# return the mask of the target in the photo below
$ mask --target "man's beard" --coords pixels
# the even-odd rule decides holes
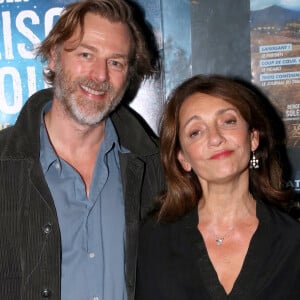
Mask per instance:
[[[81,77],[79,77],[74,80],[73,81],[63,69],[59,62],[55,70],[54,93],[57,98],[63,106],[65,113],[69,115],[74,120],[80,124],[85,125],[96,125],[105,119],[115,108],[120,102],[125,90],[125,87],[118,96],[112,86],[109,82],[96,82],[92,80]],[[109,97],[101,101],[94,101],[83,96],[76,96],[76,91],[81,85],[92,90],[92,92],[105,93]]]

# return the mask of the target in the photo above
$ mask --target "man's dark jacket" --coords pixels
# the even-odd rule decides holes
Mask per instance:
[[[40,148],[40,120],[42,108],[46,102],[52,99],[53,95],[51,88],[39,92],[32,96],[24,106],[15,125],[0,132],[0,299],[7,299],[16,300],[21,299],[32,300],[45,298],[60,299],[61,267],[61,245],[59,225],[56,210],[51,194],[44,177],[39,158]],[[152,205],[154,199],[159,193],[163,187],[163,179],[156,139],[148,135],[137,119],[127,108],[120,106],[111,116],[122,146],[130,150],[130,153],[120,154],[120,161],[123,190],[125,201],[126,241],[125,257],[126,261],[126,282],[129,300],[133,300],[134,296],[137,257],[139,222]]]

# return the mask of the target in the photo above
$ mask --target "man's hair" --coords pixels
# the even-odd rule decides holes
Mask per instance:
[[[156,54],[156,44],[154,35],[149,25],[144,19],[140,8],[134,3],[130,1],[120,0],[85,0],[67,5],[63,10],[60,17],[45,39],[36,50],[36,55],[41,57],[43,63],[48,61],[52,51],[61,47],[63,43],[71,37],[78,25],[81,29],[79,43],[83,36],[84,17],[88,13],[92,13],[105,18],[112,22],[120,22],[127,25],[132,36],[133,45],[131,45],[131,54],[129,62],[129,79],[135,86],[143,81],[143,79],[148,78],[158,73],[159,68],[158,51]],[[52,85],[55,77],[55,72],[46,67],[43,72],[45,80]]]

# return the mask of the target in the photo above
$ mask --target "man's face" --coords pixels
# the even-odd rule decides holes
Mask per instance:
[[[125,24],[118,22],[113,23],[106,19],[96,14],[89,13],[85,16],[83,30],[83,38],[79,43],[79,28],[76,30],[71,38],[64,43],[61,49],[55,49],[53,54],[49,62],[49,68],[54,71],[56,75],[54,83],[55,97],[63,106],[67,114],[77,122],[83,125],[94,125],[102,121],[119,103],[127,87],[128,79],[128,67],[132,43],[131,35],[128,28]]]

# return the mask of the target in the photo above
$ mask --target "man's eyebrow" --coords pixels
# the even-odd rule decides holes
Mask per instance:
[[[82,43],[77,47],[80,47],[88,49],[94,52],[97,52],[98,51],[96,47],[83,43]]]
[[[119,53],[115,53],[111,55],[111,58],[120,58],[125,60],[129,60],[129,56],[126,54]],[[87,49],[94,52],[98,52],[98,49],[96,47],[83,43],[78,46],[79,47],[85,48]]]

